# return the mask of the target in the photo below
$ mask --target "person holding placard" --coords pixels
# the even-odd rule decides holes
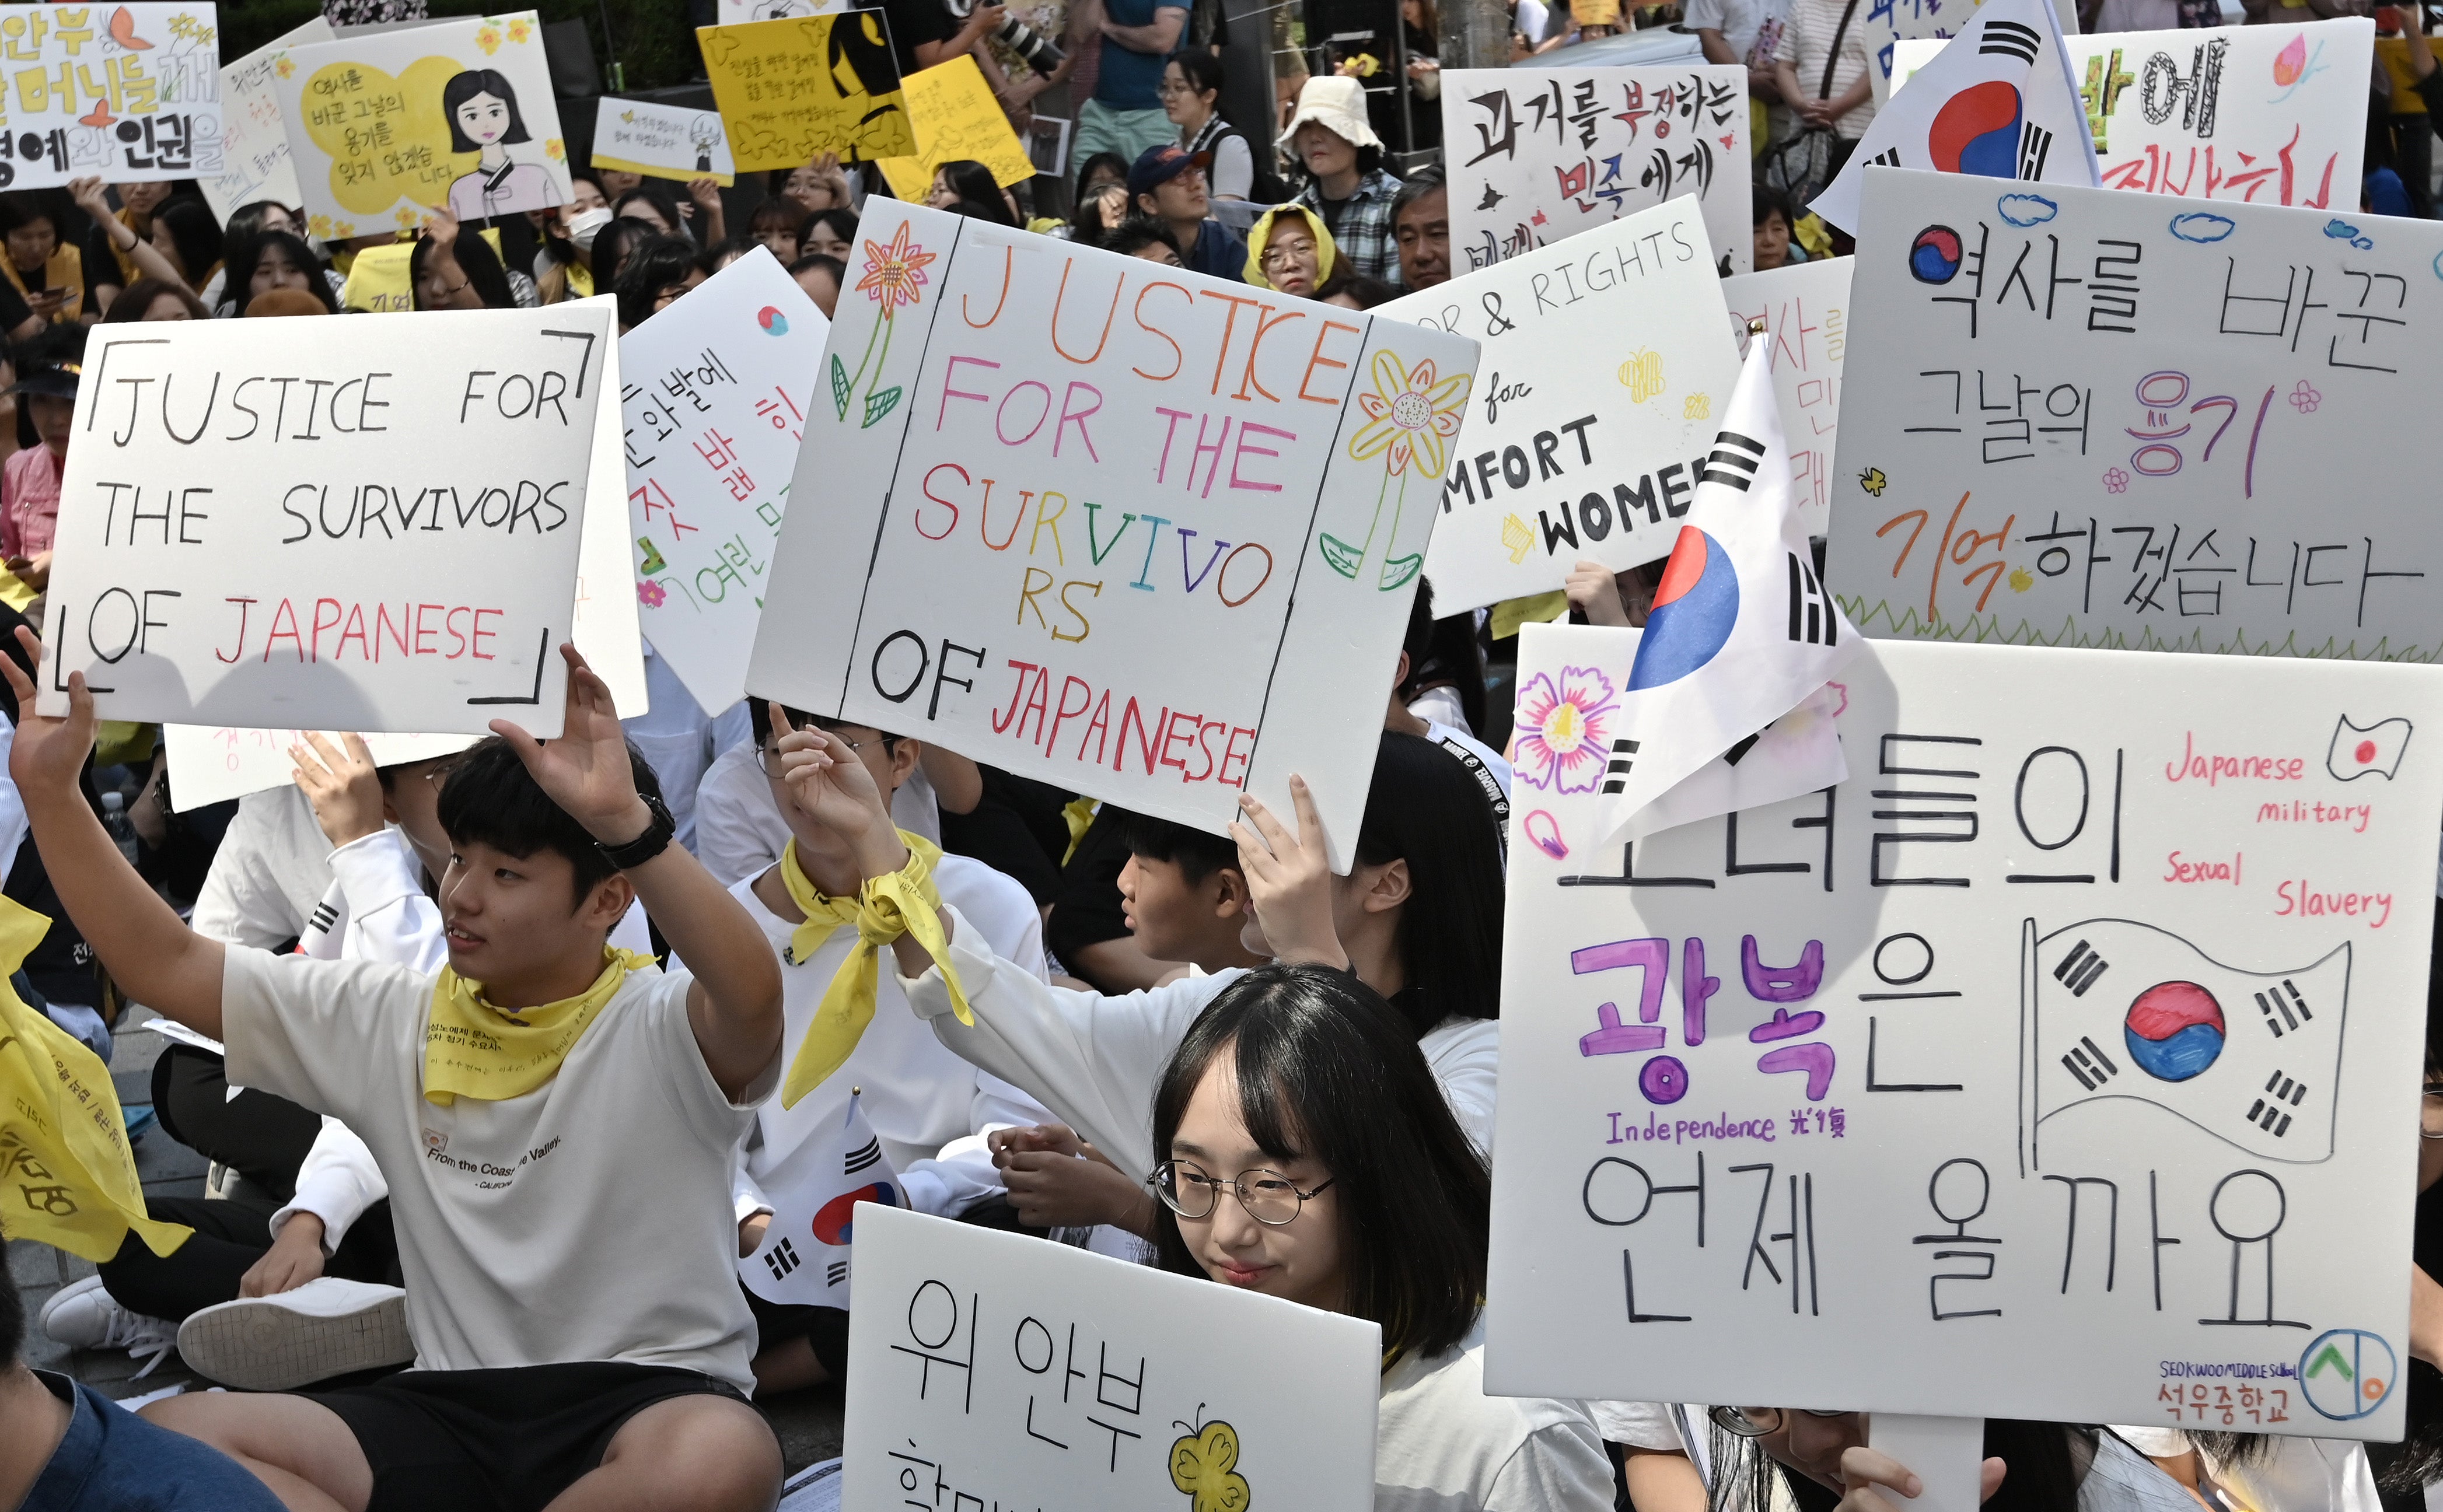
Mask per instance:
[[[789,1071],[779,1093],[763,1103],[741,1154],[734,1190],[741,1257],[754,1257],[775,1221],[799,1233],[838,1189],[837,1172],[817,1168],[829,1147],[820,1135],[844,1121],[853,1096],[910,1208],[935,1216],[957,1217],[1000,1195],[1002,1185],[980,1139],[997,1129],[1048,1122],[1048,1112],[1017,1089],[946,1051],[906,1008],[903,989],[878,973],[871,926],[890,907],[866,882],[849,837],[915,774],[925,748],[915,739],[769,705],[771,739],[760,751],[760,771],[790,834],[779,862],[729,890],[762,928],[782,967]],[[944,852],[924,835],[892,828],[903,860],[894,872],[960,912],[1003,959],[1031,962],[1043,976],[1040,920],[1024,887],[974,859]],[[788,1391],[846,1378],[847,1316],[844,1309],[766,1299],[758,1288],[780,1284],[760,1264],[739,1267],[760,1332],[754,1369],[762,1391]],[[872,1021],[844,1059],[822,1066],[817,1023],[837,1011]],[[791,761],[792,753],[821,754],[828,762]]]
[[[186,1394],[147,1408],[152,1420],[219,1447],[298,1504],[396,1509],[447,1504],[542,1506],[581,1481],[665,1508],[769,1508],[781,1477],[779,1444],[746,1401],[751,1320],[734,1284],[735,1227],[726,1193],[734,1147],[780,1074],[780,973],[751,918],[678,847],[647,769],[622,740],[609,690],[566,646],[569,670],[561,733],[546,746],[507,720],[453,768],[439,808],[454,854],[441,893],[450,965],[430,978],[399,966],[275,957],[197,937],[136,876],[76,788],[96,722],[81,673],[70,677],[67,719],[25,718],[10,764],[62,900],[128,993],[229,1047],[231,1077],[341,1118],[372,1146],[392,1190],[419,1372],[315,1396]],[[606,943],[611,928],[639,896],[696,975],[668,975]],[[12,665],[9,684],[29,711],[33,684]],[[655,1205],[643,1223],[624,1200],[641,1192]]]
[[[1482,1157],[1436,1094],[1433,1075],[1396,1009],[1328,961],[1238,975],[1197,1018],[1161,1074],[1153,1098],[1155,1245],[1160,1267],[1378,1322],[1385,1355],[1375,1462],[1377,1512],[1605,1512],[1614,1504],[1612,1469],[1600,1434],[1580,1403],[1485,1394],[1481,1359],[1491,1180]]]

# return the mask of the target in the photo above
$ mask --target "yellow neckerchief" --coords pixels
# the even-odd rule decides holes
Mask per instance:
[[[1069,835],[1069,841],[1061,865],[1066,865],[1075,853],[1093,822],[1099,808],[1099,800],[1080,796],[1064,805],[1062,814]]]
[[[81,314],[84,290],[81,256],[77,248],[63,240],[56,245],[54,252],[45,263],[45,287],[66,289],[69,297],[52,318],[53,324],[74,322]],[[20,296],[30,301],[31,293],[11,257],[0,255],[0,266]]]
[[[805,963],[838,928],[854,924],[860,938],[836,971],[789,1066],[781,1096],[782,1106],[789,1109],[836,1070],[853,1053],[875,1012],[879,980],[878,950],[911,932],[940,967],[959,1021],[971,1027],[976,1023],[950,958],[938,913],[942,902],[930,876],[943,852],[926,838],[902,829],[897,832],[909,852],[909,862],[897,872],[865,881],[856,898],[827,898],[801,870],[794,837],[784,851],[780,870],[786,891],[806,919],[793,934],[788,957],[790,964]]]
[[[556,1002],[514,1011],[498,1008],[483,999],[483,984],[463,978],[446,964],[436,978],[426,1031],[424,1095],[428,1102],[449,1107],[459,1095],[485,1101],[503,1101],[528,1093],[556,1076],[562,1061],[603,1006],[617,993],[630,973],[653,964],[653,957],[605,945],[603,971],[584,993]]]
[[[596,291],[591,268],[582,260],[563,264],[566,275],[566,285],[571,299],[583,299],[593,297]]]

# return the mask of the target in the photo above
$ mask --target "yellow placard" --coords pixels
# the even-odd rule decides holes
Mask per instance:
[[[924,200],[942,163],[971,159],[985,164],[1001,186],[1012,186],[1034,176],[1037,171],[972,57],[963,54],[949,62],[907,77],[902,82],[908,108],[923,148],[914,155],[885,158],[879,163],[896,196],[904,200]]]
[[[348,309],[383,313],[413,310],[411,264],[413,242],[402,242],[358,249],[343,288],[342,302]]]
[[[790,18],[699,28],[697,36],[718,108],[727,126],[736,173],[799,167],[827,151],[845,160],[863,161],[912,155],[919,150],[881,10],[852,10],[826,15]]]

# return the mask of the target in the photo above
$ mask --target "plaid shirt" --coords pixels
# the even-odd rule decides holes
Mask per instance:
[[[1376,279],[1395,289],[1404,289],[1392,224],[1392,203],[1402,182],[1379,168],[1362,176],[1354,192],[1338,207],[1338,228],[1332,231],[1338,256],[1348,259],[1356,274]],[[1332,217],[1323,201],[1318,183],[1311,180],[1294,201],[1312,208],[1331,225]]]

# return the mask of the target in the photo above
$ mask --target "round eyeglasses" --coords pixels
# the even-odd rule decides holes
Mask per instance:
[[[1744,1438],[1754,1438],[1772,1434],[1783,1426],[1785,1415],[1781,1409],[1762,1407],[1716,1406],[1709,1409],[1709,1416],[1715,1424],[1733,1435]],[[1850,1411],[1799,1410],[1803,1415],[1823,1420],[1835,1420],[1852,1415]]]
[[[1235,1181],[1217,1178],[1191,1162],[1169,1160],[1157,1165],[1150,1183],[1160,1200],[1181,1217],[1199,1221],[1213,1214],[1222,1190],[1231,1191],[1251,1218],[1268,1227],[1284,1227],[1298,1217],[1304,1203],[1332,1186],[1337,1177],[1329,1177],[1311,1190],[1301,1192],[1283,1174],[1263,1168],[1242,1172]]]

